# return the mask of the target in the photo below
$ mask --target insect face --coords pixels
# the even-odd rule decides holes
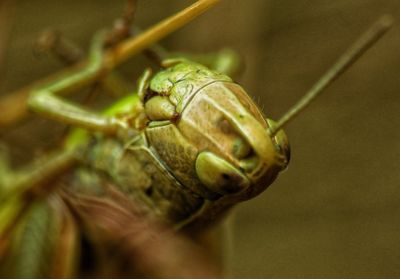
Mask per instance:
[[[282,130],[273,137],[269,137],[268,130],[273,122],[265,119],[254,103],[243,89],[228,77],[210,70],[203,66],[192,62],[181,62],[159,73],[151,79],[148,91],[143,99],[146,113],[151,121],[146,129],[146,135],[150,145],[176,178],[186,186],[206,198],[213,199],[223,195],[239,193],[262,181],[265,189],[273,180],[266,182],[265,176],[275,178],[278,172],[286,167],[288,160],[288,142]],[[271,175],[272,168],[276,173]]]

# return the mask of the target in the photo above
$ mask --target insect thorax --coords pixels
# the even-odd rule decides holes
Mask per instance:
[[[143,209],[149,214],[153,214],[162,219],[168,222],[177,223],[188,218],[202,206],[204,199],[198,195],[184,188],[170,173],[147,144],[145,136],[142,133],[137,136],[128,144],[122,142],[114,138],[102,138],[94,139],[90,145],[84,157],[85,162],[79,170],[75,172],[75,176],[79,185],[77,191],[87,192],[90,187],[89,193],[93,194],[102,193],[102,187],[110,184],[121,191],[139,207]]]
[[[273,142],[266,133],[268,126],[262,115],[245,91],[228,77],[210,70],[199,64],[187,62],[181,62],[158,73],[151,79],[144,95],[140,97],[142,111],[137,114],[137,118],[145,116],[147,120],[143,126],[137,127],[131,137],[114,138],[102,137],[92,143],[86,156],[88,165],[109,178],[127,195],[146,206],[150,212],[173,224],[186,223],[199,219],[204,223],[213,220],[233,204],[257,195],[271,183],[282,168]],[[237,151],[237,143],[245,147],[241,153]]]

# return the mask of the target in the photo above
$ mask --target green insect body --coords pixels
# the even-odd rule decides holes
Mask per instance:
[[[114,119],[121,128],[114,133],[94,132],[89,129],[78,128],[71,132],[65,143],[65,151],[51,159],[35,173],[30,173],[13,187],[25,189],[47,183],[58,185],[72,196],[104,198],[110,185],[120,191],[147,218],[159,220],[175,229],[200,234],[221,218],[228,209],[237,203],[251,198],[260,193],[273,182],[280,171],[286,167],[289,159],[289,148],[285,134],[281,131],[270,139],[267,131],[275,122],[265,119],[244,90],[227,76],[213,71],[197,63],[182,59],[165,62],[165,68],[153,76],[147,70],[139,82],[138,94],[133,94],[121,99],[98,116],[86,119]],[[64,278],[70,278],[80,273],[78,262],[86,256],[79,254],[80,249],[78,233],[63,234],[77,230],[68,212],[56,196],[45,193],[47,197],[32,207],[23,225],[15,233],[11,266],[0,272],[12,278],[48,278],[57,277],[57,266],[65,267]],[[0,220],[5,220],[18,216],[18,208],[23,208],[24,200],[15,195],[0,209]],[[86,112],[67,103],[68,113],[77,109],[79,118]],[[43,100],[41,94],[47,93],[46,89],[38,91],[39,101]],[[64,107],[56,100],[59,109],[65,117]],[[46,106],[54,102],[50,97],[45,101]],[[31,104],[35,110],[38,104],[35,100]],[[46,258],[45,262],[33,254]],[[18,275],[23,268],[25,275]],[[0,224],[0,233],[5,225]]]
[[[79,231],[74,221],[68,221],[77,209],[69,203],[89,198],[105,201],[111,187],[122,193],[127,207],[139,208],[140,216],[135,218],[157,220],[177,230],[186,229],[198,235],[221,218],[228,209],[237,203],[251,198],[262,192],[286,166],[289,160],[289,148],[285,133],[280,131],[270,138],[268,131],[275,123],[265,118],[244,90],[225,74],[210,69],[200,63],[190,61],[184,58],[177,58],[163,61],[161,70],[153,76],[147,69],[138,84],[138,92],[125,97],[101,113],[95,112],[63,99],[60,95],[65,92],[74,90],[96,77],[102,68],[104,60],[104,33],[100,33],[94,37],[87,66],[31,92],[28,104],[31,109],[45,117],[76,127],[67,138],[63,149],[22,171],[7,171],[6,160],[0,161],[5,167],[0,189],[0,260],[4,260],[10,245],[13,251],[10,258],[18,258],[11,270],[19,270],[23,265],[24,259],[47,250],[44,246],[49,243],[52,255],[60,246],[67,256],[55,256],[56,266],[60,265],[66,271],[65,276],[76,271],[79,260]],[[32,271],[38,279],[42,274],[58,274],[50,269],[53,261],[49,261],[42,272],[39,265],[33,264],[27,269]],[[211,67],[229,71],[225,52],[216,56],[224,65],[212,62]],[[44,223],[37,221],[44,218],[50,222]],[[33,238],[37,238],[35,244],[28,243]],[[7,268],[2,274],[11,275]],[[22,257],[18,256],[20,251],[26,251]],[[63,236],[64,230],[72,233]]]
[[[127,195],[136,201],[142,202],[148,211],[179,228],[191,224],[211,224],[233,204],[253,197],[265,189],[286,166],[289,158],[287,141],[282,131],[272,139],[268,135],[267,130],[272,121],[265,121],[261,113],[242,88],[225,75],[210,70],[199,64],[185,60],[166,62],[167,67],[152,77],[146,74],[140,83],[145,85],[140,89],[139,97],[127,97],[108,109],[106,115],[117,117],[128,125],[129,129],[117,136],[91,136],[73,133],[67,143],[71,149],[84,146],[80,159],[95,177],[97,172],[102,175],[96,179],[102,181],[104,174]],[[77,191],[83,183],[77,178]]]
[[[28,104],[31,109],[44,116],[75,127],[68,137],[61,151],[23,171],[13,171],[8,167],[6,158],[0,149],[0,277],[11,278],[72,278],[82,275],[79,264],[84,257],[80,236],[84,238],[90,229],[84,228],[91,220],[81,223],[84,214],[79,215],[76,202],[88,203],[101,211],[88,216],[95,216],[98,223],[112,226],[111,233],[120,231],[115,237],[126,240],[124,224],[130,221],[140,223],[135,231],[139,236],[126,244],[134,244],[132,261],[134,269],[144,262],[137,251],[147,251],[147,244],[161,250],[163,256],[181,245],[164,246],[159,242],[157,248],[146,234],[147,229],[152,230],[152,236],[163,234],[152,228],[142,219],[160,220],[176,230],[184,230],[195,239],[211,225],[215,224],[235,204],[254,197],[267,188],[286,167],[290,159],[290,150],[287,138],[281,128],[314,99],[341,73],[391,27],[391,20],[385,17],[341,57],[331,70],[287,113],[276,123],[264,116],[242,87],[229,78],[230,53],[193,61],[183,58],[164,60],[160,71],[153,76],[150,70],[146,70],[138,84],[138,92],[125,97],[101,113],[94,112],[63,99],[60,95],[98,80],[105,69],[111,69],[130,56],[137,53],[219,1],[217,0],[200,0],[191,7],[166,20],[136,39],[108,50],[104,50],[105,34],[100,32],[94,39],[86,66],[31,92]],[[178,264],[184,264],[190,256],[181,253],[178,261],[168,261],[155,257],[155,268],[148,262],[146,268],[132,272],[152,272],[165,264],[155,278],[172,278],[163,276]],[[107,204],[107,194],[122,204]],[[117,214],[125,223],[112,222]],[[104,208],[112,215],[103,218]],[[198,61],[207,61],[208,68]],[[7,258],[16,258],[4,265]],[[212,278],[208,275],[195,278]],[[185,271],[180,278],[187,278]]]

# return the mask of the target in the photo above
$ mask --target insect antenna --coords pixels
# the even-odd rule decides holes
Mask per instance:
[[[337,61],[314,85],[301,99],[284,114],[274,126],[268,129],[268,132],[271,137],[275,135],[279,130],[301,112],[333,82],[342,74],[389,30],[393,23],[393,18],[389,15],[383,15],[340,57]]]

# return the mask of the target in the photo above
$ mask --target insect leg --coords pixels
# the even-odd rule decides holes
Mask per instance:
[[[180,53],[171,53],[167,54],[168,59],[164,60],[162,65],[167,66],[176,63],[176,61],[187,60],[193,61],[201,64],[211,69],[224,74],[230,76],[234,74],[239,70],[240,62],[240,58],[238,54],[231,49],[225,48],[217,52],[213,52],[202,54]]]
[[[70,278],[75,278],[78,256],[78,250],[79,239],[77,227],[73,218],[65,205],[58,198],[52,197],[36,203],[30,209],[26,219],[11,237],[11,246],[4,261],[1,266],[5,267],[0,273],[0,278],[61,278],[65,279]]]
[[[167,18],[136,37],[126,40],[106,51],[105,58],[107,69],[112,69],[129,58],[139,53],[153,44],[165,37],[169,34],[182,27],[202,14],[219,2],[221,0],[200,0],[172,16]],[[31,91],[32,85],[29,86],[9,95],[4,98],[0,98],[0,108],[3,113],[0,119],[0,127],[7,126],[25,117],[27,112],[25,104],[25,101]],[[92,74],[85,78],[81,79],[80,86],[82,86],[97,78],[100,71],[96,74]],[[52,76],[44,80],[36,82],[36,84],[42,84],[53,78]],[[63,72],[59,74],[66,74]]]
[[[230,76],[234,74],[238,71],[240,62],[240,58],[238,54],[233,50],[228,48],[224,48],[217,52],[213,52],[209,53],[193,55],[187,55],[191,60],[195,61],[204,65],[214,70],[227,75]]]
[[[90,130],[104,133],[113,134],[117,132],[117,130],[126,128],[125,124],[117,118],[105,116],[88,110],[57,96],[67,91],[79,88],[88,80],[93,79],[98,75],[102,68],[103,58],[103,51],[104,33],[98,33],[94,38],[90,53],[89,63],[85,68],[68,76],[62,78],[40,89],[33,91],[30,96],[28,102],[31,109],[48,117],[64,123],[78,126]]]
[[[40,36],[37,41],[36,51],[40,53],[50,53],[66,66],[71,66],[81,61],[84,57],[84,53],[78,45],[68,38],[62,34],[59,30],[54,29],[50,29],[43,32]],[[111,72],[100,81],[101,85],[105,88],[108,93],[115,97],[126,95],[131,92],[129,84],[124,78],[114,71]]]
[[[8,150],[6,146],[0,143],[0,193],[1,193],[6,184],[9,179],[10,175],[9,161]]]
[[[47,197],[52,193],[57,186],[57,183],[53,183],[55,179],[72,167],[76,161],[76,156],[74,152],[68,151],[63,152],[52,155],[45,161],[38,162],[29,167],[24,170],[11,173],[13,179],[8,179],[2,190],[0,197],[0,260],[8,247],[10,237],[14,232],[16,228],[24,218],[32,205],[37,201]]]
[[[138,88],[137,88],[139,99],[143,102],[146,95],[147,90],[148,90],[152,74],[152,72],[150,68],[147,68],[142,75],[138,80]]]

